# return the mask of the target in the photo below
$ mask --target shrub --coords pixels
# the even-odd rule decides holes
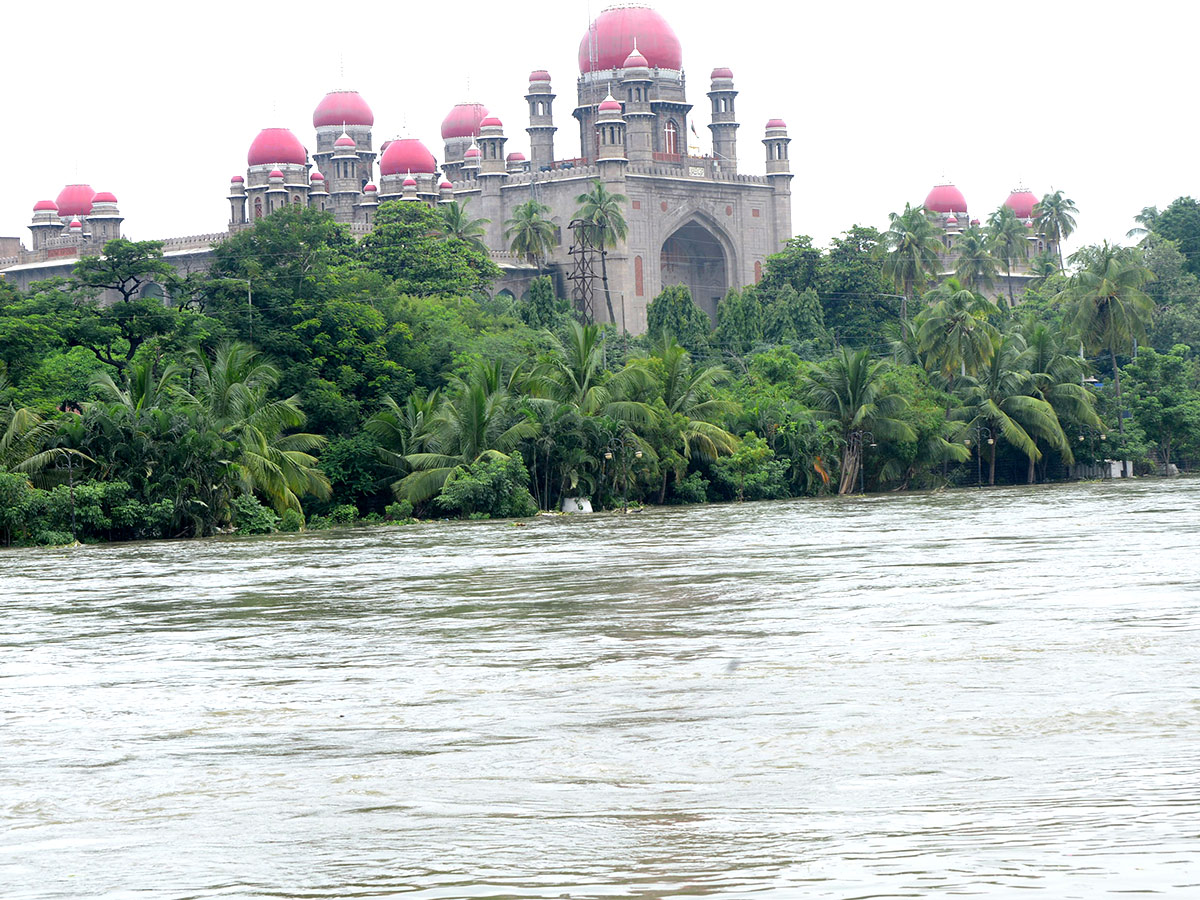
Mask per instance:
[[[328,516],[334,525],[346,525],[351,524],[358,519],[358,510],[353,504],[342,504],[333,508]]]
[[[233,523],[238,534],[266,534],[274,532],[280,523],[279,517],[270,509],[257,500],[253,495],[244,494],[234,498],[230,504],[233,519]]]
[[[523,461],[518,454],[478,460],[469,466],[460,466],[450,474],[436,502],[439,507],[459,517],[481,518],[488,517],[494,518],[525,517],[536,515],[537,506],[528,489],[528,474]]]
[[[279,527],[279,531],[292,533],[301,531],[304,527],[304,515],[296,509],[286,509],[280,519]]]
[[[693,472],[685,479],[674,484],[671,494],[672,502],[683,504],[702,503],[707,500],[707,490],[710,482],[698,472]]]
[[[413,516],[413,506],[411,502],[406,499],[388,505],[385,509],[385,516],[390,521],[395,521],[406,522],[412,520]]]

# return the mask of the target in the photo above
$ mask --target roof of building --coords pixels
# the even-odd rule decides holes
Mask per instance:
[[[580,42],[578,57],[580,72],[586,72],[620,68],[633,50],[635,41],[648,66],[676,70],[682,69],[682,50],[680,42],[671,27],[656,11],[644,6],[622,6],[603,11],[591,25]]]
[[[437,168],[435,158],[421,141],[415,138],[402,138],[391,141],[380,159],[380,175],[397,175],[405,173],[414,173],[433,174]]]
[[[482,122],[488,115],[488,109],[482,104],[474,102],[462,102],[453,107],[442,122],[441,129],[441,135],[444,140],[467,137],[477,136]]]
[[[967,213],[967,204],[965,198],[960,190],[952,184],[947,183],[937,185],[930,191],[925,200],[924,206],[927,211],[939,213]]]
[[[73,184],[65,186],[56,198],[56,204],[61,217],[87,215],[91,213],[95,191],[88,184]]]
[[[280,164],[305,165],[307,161],[307,154],[304,147],[296,136],[288,128],[264,128],[256,137],[248,150],[247,161],[249,166]]]
[[[1018,188],[1013,190],[1005,201],[1005,205],[1012,209],[1018,218],[1025,219],[1032,218],[1034,208],[1038,201],[1037,197],[1029,190],[1022,188]]]
[[[343,126],[347,125],[370,126],[374,124],[373,112],[358,92],[346,90],[331,91],[320,101],[313,114],[313,126],[317,128],[325,126]]]

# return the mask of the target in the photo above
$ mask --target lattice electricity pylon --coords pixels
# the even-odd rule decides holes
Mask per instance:
[[[596,275],[594,267],[597,249],[593,241],[594,229],[590,222],[580,219],[574,219],[568,226],[572,233],[572,243],[569,253],[573,261],[572,268],[568,278],[572,285],[572,292],[576,307],[584,316],[588,323],[594,322],[593,294]]]

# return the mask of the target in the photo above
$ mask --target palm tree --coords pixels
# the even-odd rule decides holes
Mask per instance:
[[[1015,306],[1012,283],[1012,266],[1015,261],[1026,259],[1029,250],[1028,231],[1010,207],[1002,204],[989,218],[988,224],[990,241],[994,254],[1005,261],[1010,306]]]
[[[580,195],[575,199],[579,206],[575,217],[586,223],[590,231],[591,243],[600,249],[602,281],[610,323],[617,321],[611,300],[606,263],[607,248],[617,246],[628,235],[628,226],[620,207],[628,201],[624,195],[609,192],[600,181],[596,180],[589,192]]]
[[[1047,194],[1035,205],[1033,212],[1037,230],[1058,248],[1059,268],[1063,269],[1062,242],[1074,232],[1076,225],[1074,216],[1079,211],[1072,200],[1065,197],[1060,189]]]
[[[654,418],[653,409],[643,401],[629,399],[634,393],[650,387],[650,380],[642,366],[628,365],[616,372],[610,373],[603,366],[602,328],[594,324],[583,325],[572,320],[569,324],[565,341],[557,340],[555,349],[531,376],[530,385],[535,396],[571,405],[583,416],[605,416],[636,426],[651,424]]]
[[[954,243],[954,251],[957,258],[955,276],[963,286],[970,290],[980,292],[993,288],[997,273],[997,261],[990,251],[990,244],[987,236],[979,226],[973,224],[961,233]]]
[[[842,459],[839,495],[852,492],[861,465],[863,440],[867,432],[880,439],[915,440],[915,434],[907,424],[892,417],[908,405],[898,394],[887,393],[882,382],[881,375],[886,363],[882,361],[872,362],[866,350],[852,351],[843,346],[834,357],[810,369],[804,376],[804,389],[808,400],[818,415],[835,423],[842,442]]]
[[[1030,273],[1034,276],[1029,283],[1030,288],[1039,288],[1047,282],[1049,278],[1060,271],[1060,262],[1053,254],[1047,251],[1043,251],[1035,256],[1031,261],[1029,267]]]
[[[890,226],[881,236],[881,242],[886,249],[883,271],[903,293],[901,318],[907,318],[908,306],[915,289],[922,287],[929,276],[937,273],[941,266],[939,256],[943,249],[934,227],[923,206],[915,207],[907,204],[902,214],[890,213]]]
[[[994,485],[996,450],[999,440],[1003,439],[1032,461],[1040,460],[1043,454],[1036,444],[1039,438],[1061,452],[1068,462],[1073,460],[1069,442],[1050,403],[1034,394],[1035,386],[1031,373],[1022,366],[1026,345],[1018,333],[998,337],[989,362],[978,378],[966,382],[961,394],[963,406],[954,411],[953,416],[964,423],[958,435],[959,439],[969,441],[972,433],[979,435],[985,427],[991,435],[990,442],[988,485]],[[980,445],[976,451],[983,454]]]
[[[215,432],[227,445],[226,477],[246,493],[257,492],[265,496],[279,513],[291,508],[302,512],[299,497],[307,493],[323,499],[330,495],[331,485],[309,451],[320,449],[327,441],[323,436],[306,433],[285,434],[286,430],[302,426],[305,420],[297,395],[279,401],[268,398],[280,378],[277,368],[261,361],[257,352],[243,342],[223,345],[211,356],[196,348],[187,354],[192,365],[191,390],[179,393],[182,401],[196,412],[203,426]]]
[[[402,407],[390,395],[383,399],[383,409],[365,422],[364,429],[379,441],[378,456],[383,463],[403,475],[410,471],[406,458],[410,454],[425,451],[433,435],[433,427],[440,402],[437,390],[426,396],[422,393],[410,394]],[[399,496],[400,478],[391,484],[392,491]]]
[[[556,241],[556,230],[554,224],[543,216],[550,212],[550,207],[532,199],[514,208],[514,216],[505,222],[505,237],[510,240],[510,247],[513,252],[527,256],[535,263],[539,277],[542,273],[541,260],[554,248]]]
[[[486,233],[486,225],[490,223],[490,218],[471,218],[466,209],[470,197],[461,202],[456,200],[438,205],[437,210],[444,222],[438,232],[444,237],[452,237],[460,239],[479,252],[485,254],[489,252],[483,238]]]
[[[1107,241],[1098,247],[1082,249],[1072,257],[1072,262],[1083,261],[1085,265],[1073,276],[1064,296],[1075,304],[1069,321],[1083,348],[1091,352],[1107,350],[1113,370],[1119,434],[1124,438],[1124,426],[1119,366],[1117,362],[1117,351],[1126,352],[1136,341],[1144,340],[1154,307],[1153,300],[1141,288],[1155,276],[1130,251],[1109,245]]]
[[[481,459],[504,459],[525,439],[537,434],[537,424],[518,415],[509,382],[504,381],[499,363],[478,363],[465,378],[456,377],[450,384],[433,422],[426,449],[408,453],[403,459],[411,471],[393,487],[397,497],[420,503],[436,495],[456,468],[473,464]]]
[[[1149,243],[1160,213],[1156,205],[1143,208],[1139,214],[1134,216],[1134,221],[1139,223],[1127,232],[1126,237],[1131,238],[1138,238]]]
[[[990,359],[997,330],[988,321],[988,317],[999,312],[994,303],[969,290],[959,288],[953,278],[930,293],[927,298],[934,302],[918,316],[918,344],[923,358],[934,364],[949,383],[952,391],[955,377],[973,374]]]

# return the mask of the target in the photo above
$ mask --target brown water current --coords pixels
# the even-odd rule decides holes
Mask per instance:
[[[1200,898],[1200,480],[1180,479],[702,507],[509,523],[467,523],[58,550],[0,550],[0,898],[286,898],[909,897],[947,896],[1093,898],[1132,892]]]

